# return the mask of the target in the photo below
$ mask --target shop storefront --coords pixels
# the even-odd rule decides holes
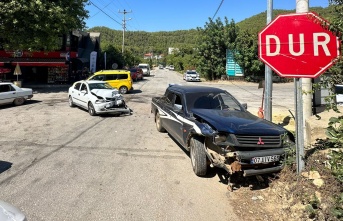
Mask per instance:
[[[89,58],[92,51],[100,52],[100,33],[89,33],[78,31],[74,31],[69,35],[64,35],[61,39],[61,50],[55,51],[37,51],[33,52],[29,51],[7,51],[0,48],[0,81],[17,81],[17,79],[22,82],[22,85],[29,84],[69,84],[86,77],[85,72],[86,74],[89,67]],[[22,74],[18,76],[14,75],[14,69],[19,64]]]

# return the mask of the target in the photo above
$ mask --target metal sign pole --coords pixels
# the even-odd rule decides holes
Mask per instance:
[[[300,174],[304,167],[304,147],[303,118],[303,113],[302,92],[302,84],[301,80],[298,79],[300,78],[295,78],[295,99],[296,119],[296,154],[297,172],[298,176]]]
[[[265,90],[264,103],[265,107],[264,109],[265,115],[264,113],[264,118],[269,121],[272,121],[272,72],[271,68],[267,65],[265,65]],[[272,20],[273,4],[273,0],[267,0],[267,26]]]

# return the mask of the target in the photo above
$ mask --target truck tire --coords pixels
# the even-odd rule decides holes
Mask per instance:
[[[165,132],[166,131],[164,127],[162,125],[159,112],[157,112],[155,116],[155,119],[157,131],[161,132]]]
[[[198,176],[202,176],[206,175],[207,171],[207,159],[205,150],[203,146],[204,145],[202,141],[200,141],[200,139],[196,137],[192,137],[190,141],[190,156],[193,169],[194,173]]]

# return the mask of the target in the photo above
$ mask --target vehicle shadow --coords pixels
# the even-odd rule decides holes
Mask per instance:
[[[128,94],[138,94],[143,92],[139,89],[135,90],[137,89],[134,89],[130,91],[129,90]]]
[[[0,174],[5,171],[11,168],[12,164],[12,163],[5,161],[1,161],[0,159]]]
[[[29,106],[29,105],[42,102],[43,101],[35,100],[26,100],[24,104],[19,106]],[[5,105],[0,105],[0,109],[4,109],[15,108],[16,106],[12,104],[3,104]]]
[[[270,183],[274,180],[278,178],[277,174],[270,174],[254,176],[247,177],[243,177],[242,174],[238,173],[232,174],[231,175],[225,170],[221,168],[215,167],[210,167],[210,165],[208,165],[208,169],[206,175],[201,177],[202,178],[208,178],[206,179],[218,177],[218,182],[228,187],[230,182],[232,185],[232,190],[237,190],[240,188],[248,188],[253,191],[255,190],[259,190],[268,188]],[[188,151],[180,144],[169,134],[168,135],[180,148],[186,155],[190,158],[190,155]],[[190,160],[189,158],[190,164],[191,162],[191,158]]]
[[[54,86],[45,85],[39,86],[41,85],[36,86],[34,85],[30,85],[32,86],[27,86],[28,88],[32,88],[33,92],[33,94],[40,93],[58,93],[63,92],[67,93],[69,88],[72,85],[52,85]]]

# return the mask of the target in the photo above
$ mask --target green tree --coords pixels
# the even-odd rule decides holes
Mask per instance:
[[[88,16],[88,12],[85,7],[89,0],[60,0],[56,1],[46,0],[0,0],[0,37],[3,43],[3,47],[7,49],[38,50],[43,49],[50,50],[57,49],[57,45],[59,45],[58,36],[67,33],[72,30],[78,29],[82,29],[86,26],[84,21]]]
[[[343,61],[342,56],[335,64],[335,65],[325,72],[321,77],[321,81],[318,85],[314,85],[315,90],[320,86],[329,89],[329,94],[332,95],[325,98],[328,104],[328,108],[338,111],[336,102],[335,101],[335,89],[334,85],[343,84]],[[342,42],[343,41],[343,37],[341,33],[343,33],[343,0],[329,0],[330,6],[329,8],[331,12],[330,26],[330,30],[337,34]],[[341,55],[343,51],[341,47]]]
[[[209,18],[209,22],[206,22],[204,29],[198,28],[199,32],[201,33],[198,44],[198,59],[198,69],[202,75],[204,77],[209,80],[214,80],[219,78],[226,73],[226,50],[234,48],[235,42],[238,32],[238,28],[235,24],[233,20],[229,23],[226,17],[225,19],[225,23],[222,22],[220,18],[215,21]]]
[[[235,50],[234,58],[238,65],[244,70],[244,74],[246,78],[252,76],[264,76],[264,65],[258,58],[258,54],[257,35],[252,34],[245,30],[240,32],[236,39],[235,43],[235,47],[234,52]]]
[[[124,67],[125,61],[124,63],[124,58],[121,52],[121,48],[117,47],[115,47],[112,45],[106,45],[108,46],[104,47],[101,53],[102,53],[101,59],[105,58],[104,57],[103,55],[106,51],[106,63],[107,69],[112,69],[111,67],[113,63],[119,64],[118,65],[118,69],[122,69]],[[100,63],[102,64],[105,62],[101,60]]]

